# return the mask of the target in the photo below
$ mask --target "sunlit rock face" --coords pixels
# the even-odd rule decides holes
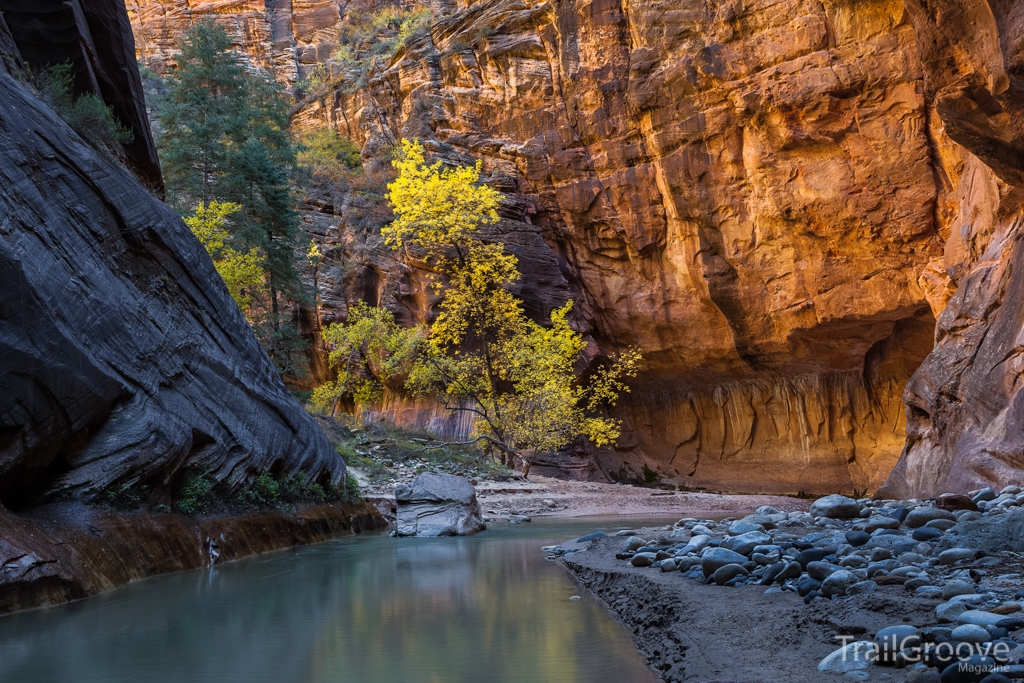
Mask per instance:
[[[302,75],[303,70],[329,59],[336,46],[337,31],[347,3],[336,0],[242,0],[238,2],[196,2],[192,0],[173,0],[157,2],[150,0],[123,0],[134,30],[137,49],[147,65],[159,72],[173,68],[176,48],[181,36],[196,20],[208,15],[216,16],[237,45],[248,54],[254,64],[266,69],[282,80],[292,83]]]
[[[935,348],[908,385],[904,399],[907,405],[907,445],[881,495],[932,495],[946,491],[966,491],[983,485],[1024,484],[1024,398],[1020,379],[1024,366],[1024,277],[1019,266],[1024,258],[1024,89],[1024,5],[1011,2],[922,2],[914,0],[907,2],[918,36],[929,96],[949,136],[966,149],[957,185],[957,217],[944,254],[945,265],[960,283],[955,294],[938,319]]]
[[[904,386],[934,344],[935,316],[940,314],[1005,222],[1006,190],[988,164],[1002,174],[1016,162],[985,122],[965,121],[962,100],[940,96],[948,78],[960,79],[960,66],[945,63],[927,27],[938,21],[916,3],[901,0],[637,3],[494,1],[433,3],[436,22],[362,89],[340,88],[302,101],[294,120],[301,129],[329,124],[361,144],[368,158],[402,137],[420,137],[437,157],[458,163],[482,158],[487,175],[506,192],[517,213],[508,219],[536,227],[566,289],[577,305],[577,325],[605,355],[635,344],[645,351],[645,370],[616,410],[625,427],[616,448],[594,453],[581,446],[549,459],[544,466],[586,477],[664,477],[684,486],[775,492],[873,491],[886,480],[905,443]],[[1011,71],[1016,33],[969,36],[951,6],[940,18],[955,28],[962,61],[975,50],[986,74]],[[416,317],[430,314],[423,276],[397,267],[373,270],[380,301]],[[157,16],[171,17],[179,4],[170,0],[136,0],[133,20],[142,60],[171,62],[174,50],[145,39]],[[213,12],[225,26],[239,25],[254,9],[192,1],[192,13]],[[359,294],[350,271],[325,298],[341,302]],[[264,53],[247,45],[240,32],[238,42],[256,64],[268,64]],[[337,208],[330,220],[343,234],[347,217]],[[1013,81],[995,73],[986,93]],[[973,150],[969,137],[990,141]]]

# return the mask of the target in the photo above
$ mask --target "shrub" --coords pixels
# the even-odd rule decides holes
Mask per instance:
[[[242,497],[248,503],[259,506],[268,506],[274,504],[278,500],[280,492],[280,486],[278,481],[268,474],[262,474],[255,480],[250,488],[243,492]]]
[[[362,161],[359,147],[349,139],[344,137],[332,128],[322,127],[301,135],[297,158],[300,165],[307,167],[316,175],[325,176],[329,179],[336,180],[347,172],[356,171],[362,167]]]
[[[96,94],[85,94],[74,98],[72,91],[74,77],[72,63],[67,62],[42,69],[31,78],[41,97],[69,126],[94,147],[113,156],[120,156],[123,152],[123,146],[131,142],[133,138],[132,132],[121,124],[114,116],[112,110]]]
[[[114,507],[133,508],[137,507],[141,501],[142,495],[148,488],[144,485],[135,490],[128,483],[113,484],[104,493],[104,497],[107,503]]]
[[[174,508],[184,514],[193,514],[204,511],[207,507],[212,489],[212,484],[208,477],[208,472],[186,472],[183,478],[183,483],[180,489],[178,498],[174,502]]]

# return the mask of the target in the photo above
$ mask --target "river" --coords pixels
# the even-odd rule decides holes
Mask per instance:
[[[83,601],[0,618],[0,682],[26,683],[654,683],[658,680],[635,650],[627,631],[576,585],[558,564],[545,560],[540,548],[602,528],[612,531],[629,525],[629,519],[541,520],[519,526],[499,526],[466,538],[394,539],[382,534],[367,534],[250,558],[208,569],[176,573],[133,583]],[[645,525],[664,523],[647,517]]]

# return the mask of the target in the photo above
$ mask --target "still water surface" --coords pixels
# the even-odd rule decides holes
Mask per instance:
[[[82,602],[0,618],[0,681],[16,683],[557,683],[656,683],[657,678],[646,668],[624,628],[578,587],[561,567],[546,560],[538,548],[603,528],[610,531],[630,525],[627,519],[538,521],[523,526],[495,528],[468,538],[393,539],[381,534],[364,535],[252,558],[209,569],[177,573],[131,584]],[[663,523],[647,518],[644,525]]]

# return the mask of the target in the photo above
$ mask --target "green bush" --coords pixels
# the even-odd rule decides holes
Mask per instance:
[[[322,486],[309,480],[307,473],[300,472],[280,478],[279,495],[281,500],[295,503],[308,502],[321,504],[327,501],[327,494]]]
[[[124,508],[133,508],[138,507],[142,498],[142,494],[146,492],[147,487],[143,485],[137,489],[133,489],[129,484],[123,483],[111,485],[104,493],[104,498],[108,504],[115,507]]]
[[[301,135],[297,159],[299,164],[310,169],[314,175],[323,176],[336,180],[347,172],[357,171],[363,166],[359,147],[330,127],[323,127]]]
[[[245,501],[251,504],[259,506],[269,506],[277,502],[280,492],[280,483],[268,474],[261,474],[253,483],[251,487],[243,492],[242,496]]]
[[[208,478],[208,472],[185,472],[183,483],[180,489],[178,498],[174,502],[174,508],[184,514],[193,514],[204,511],[209,504],[213,485]]]
[[[345,502],[352,502],[361,499],[361,491],[357,480],[350,474],[346,474],[345,491]]]
[[[72,63],[67,62],[42,69],[32,76],[32,81],[42,99],[74,130],[94,147],[114,156],[119,156],[123,150],[123,146],[131,142],[133,138],[132,132],[121,124],[114,116],[112,110],[96,94],[86,94],[76,97],[72,93],[74,77]]]

